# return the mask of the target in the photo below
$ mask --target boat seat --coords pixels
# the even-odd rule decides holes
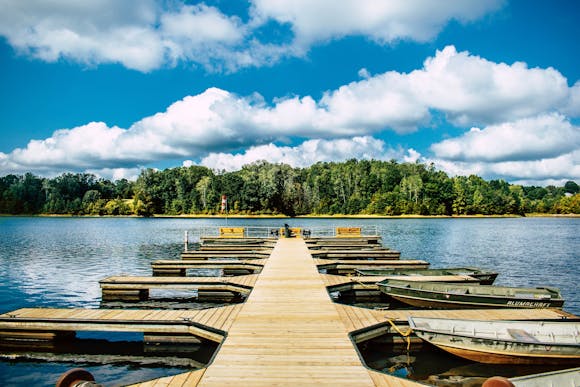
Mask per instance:
[[[542,300],[551,298],[550,295],[534,293],[530,293],[516,292],[515,295],[517,298],[528,299],[542,299]]]
[[[457,295],[464,294],[469,294],[469,290],[467,289],[451,289],[447,291],[447,293],[452,294],[459,294]]]
[[[539,342],[536,337],[533,336],[526,331],[522,329],[508,329],[507,331],[511,337],[518,341],[525,342]]]

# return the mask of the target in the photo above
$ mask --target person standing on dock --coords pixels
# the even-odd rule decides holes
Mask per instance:
[[[293,237],[292,232],[288,224],[284,224],[285,236],[287,238],[289,238]]]

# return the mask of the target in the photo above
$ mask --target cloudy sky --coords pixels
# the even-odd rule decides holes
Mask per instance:
[[[487,179],[501,178],[514,183],[547,185],[580,179],[580,3],[575,0],[445,0],[210,0],[203,2],[175,0],[0,0],[0,175],[29,172],[48,177],[67,172],[90,172],[106,178],[136,177],[140,169],[200,165],[222,170],[237,170],[244,164],[263,159],[303,167],[319,161],[338,161],[354,158],[431,162],[451,175],[477,174]]]

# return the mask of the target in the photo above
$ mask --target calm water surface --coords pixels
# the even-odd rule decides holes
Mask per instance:
[[[99,280],[110,275],[151,275],[150,262],[159,259],[177,259],[182,248],[184,231],[201,226],[224,225],[224,220],[202,219],[66,218],[0,218],[0,314],[24,307],[100,308]],[[428,260],[433,267],[470,265],[497,270],[500,274],[495,284],[509,286],[552,286],[560,288],[566,301],[564,310],[580,315],[580,294],[577,282],[580,272],[578,267],[580,218],[504,218],[498,219],[294,219],[228,219],[228,225],[280,226],[285,222],[293,226],[316,227],[348,225],[376,225],[386,246],[402,251],[402,257]],[[122,385],[183,372],[182,368],[127,363],[116,365],[96,365],[88,361],[59,363],[2,359],[0,363],[0,386],[52,386],[61,373],[73,367],[84,367],[93,373],[98,381],[108,386]]]

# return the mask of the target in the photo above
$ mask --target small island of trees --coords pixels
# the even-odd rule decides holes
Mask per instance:
[[[217,172],[202,166],[180,167],[163,170],[143,169],[136,181],[121,180],[111,181],[85,173],[66,173],[54,178],[39,177],[30,173],[0,177],[0,213],[18,215],[55,214],[84,215],[214,215],[220,213],[222,194],[228,197],[228,214],[251,215],[393,215],[523,215],[527,213],[564,214],[580,214],[580,189],[577,183],[569,181],[562,187],[549,186],[545,187],[513,185],[503,180],[485,180],[475,175],[451,177],[429,165],[418,163],[399,163],[395,161],[353,160],[344,162],[320,162],[306,168],[294,168],[285,164],[274,164],[262,161],[247,165],[234,172]]]

